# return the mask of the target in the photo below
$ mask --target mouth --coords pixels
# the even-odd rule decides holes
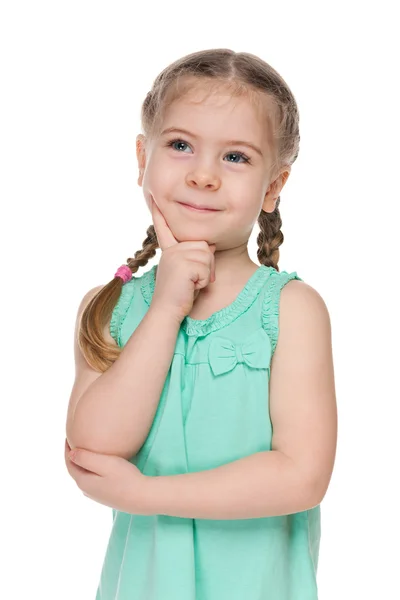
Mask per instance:
[[[180,202],[177,203],[181,205],[181,206],[189,210],[194,211],[198,213],[213,213],[218,212],[221,210],[219,209],[208,208],[201,205],[197,207],[197,206],[192,205]]]

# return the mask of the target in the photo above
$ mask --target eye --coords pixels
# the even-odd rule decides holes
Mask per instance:
[[[175,144],[182,146],[187,146],[189,145],[185,142],[179,139],[174,139],[167,142],[166,146],[170,147],[174,147],[177,151],[181,151],[182,150],[177,148],[176,149]]]
[[[235,158],[232,160],[227,161],[236,164],[240,164],[247,163],[251,164],[250,158],[243,153],[239,151],[234,151],[227,154],[226,156],[230,156]],[[187,143],[180,139],[172,139],[166,143],[166,147],[172,147],[179,152],[182,152],[182,146],[190,147]],[[234,159],[237,158],[242,159],[244,163],[240,163]],[[179,145],[181,148],[178,148]]]
[[[231,156],[241,158],[243,159],[245,163],[250,163],[250,159],[244,153],[235,151],[228,154],[227,156]],[[237,162],[234,160],[230,161],[228,162]]]

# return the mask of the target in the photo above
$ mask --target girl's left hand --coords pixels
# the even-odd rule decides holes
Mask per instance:
[[[71,449],[66,438],[65,443],[65,458],[68,472],[75,481],[85,496],[97,502],[122,512],[141,515],[150,515],[154,514],[149,508],[150,497],[148,488],[149,478],[141,473],[137,467],[125,459],[117,456],[96,453],[83,449],[74,449],[75,455],[72,461],[69,455]]]

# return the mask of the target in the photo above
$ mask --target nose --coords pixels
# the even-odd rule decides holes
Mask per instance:
[[[221,182],[219,176],[209,168],[200,166],[188,173],[186,177],[186,182],[190,187],[195,188],[215,190],[219,189]]]

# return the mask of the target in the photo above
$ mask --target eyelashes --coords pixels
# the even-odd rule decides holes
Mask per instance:
[[[227,161],[232,163],[233,164],[242,164],[246,163],[251,164],[251,161],[249,157],[242,152],[237,150],[232,150],[231,152],[227,153],[227,155],[225,156],[233,155],[237,156],[243,159],[244,163],[242,163],[231,161]],[[168,147],[173,147],[174,144],[179,143],[184,145],[189,146],[189,144],[183,140],[179,138],[178,138],[168,141],[165,145]],[[179,152],[179,150],[176,151]]]

